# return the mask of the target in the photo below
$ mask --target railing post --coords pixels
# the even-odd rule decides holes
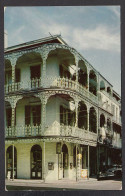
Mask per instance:
[[[76,69],[76,83],[75,81],[76,85],[76,90],[77,92],[78,80],[78,65],[79,59],[76,55],[75,57]]]
[[[89,109],[87,112],[87,127],[89,133]]]
[[[75,100],[75,109],[76,113],[75,118],[75,127],[78,127],[78,100]]]
[[[89,169],[90,165],[89,164],[89,144],[88,147],[88,180],[89,178]]]
[[[87,74],[87,78],[88,90],[89,92],[89,77],[90,69],[88,69]]]
[[[12,65],[12,91],[16,90],[15,89],[15,65],[16,64]]]
[[[43,141],[43,179],[45,183],[45,141]]]
[[[12,151],[13,159],[13,173],[12,180],[14,180],[14,143],[12,146],[13,153]]]
[[[76,146],[76,181],[78,181],[77,174],[77,143]]]

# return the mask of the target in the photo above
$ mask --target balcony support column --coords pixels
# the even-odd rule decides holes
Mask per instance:
[[[41,121],[42,123],[42,133],[43,135],[45,131],[46,121],[46,103],[42,103],[42,117],[41,115],[42,119]]]
[[[75,56],[75,60],[76,68],[76,91],[78,87],[78,64],[79,60],[78,56]]]
[[[15,69],[16,65],[17,57],[13,57],[15,58],[11,57],[10,60],[12,68],[12,91],[14,91],[14,87],[15,79]]]
[[[89,90],[89,80],[90,68],[87,68],[87,80],[88,92]]]
[[[14,88],[15,78],[15,65],[12,65],[12,82]]]
[[[12,175],[13,173],[12,178],[13,182],[14,180],[14,144],[12,145],[12,149],[13,153],[12,151],[13,159],[12,158],[13,161],[13,170]]]
[[[78,169],[77,166],[77,149],[78,145],[76,143],[76,181],[78,181],[77,170]]]
[[[90,168],[89,161],[89,144],[88,147],[88,180],[89,178],[89,168],[90,170],[89,166]]]
[[[41,131],[41,135],[44,135],[46,123],[46,107],[47,101],[49,97],[49,95],[47,95],[44,93],[40,93],[36,96],[40,98],[42,106],[41,115],[41,125],[42,123]]]
[[[43,141],[43,179],[45,183],[45,141]]]
[[[87,129],[89,133],[89,111],[87,111]]]
[[[8,101],[10,104],[12,109],[11,118],[11,122],[12,132],[12,136],[15,136],[15,132],[14,128],[15,124],[15,111],[16,105],[18,101],[19,100],[23,98],[23,96],[19,95],[16,96],[8,97],[5,98],[5,101]]]
[[[12,132],[15,137],[14,125],[15,127],[15,107],[12,107],[12,115],[11,122]]]
[[[78,105],[79,101],[77,100],[75,100],[75,113],[76,111],[75,120],[75,127],[78,127]]]
[[[76,81],[78,84],[78,64],[79,60],[78,57],[75,57],[76,69]]]
[[[45,87],[46,85],[46,64],[47,60],[50,50],[50,49],[46,50],[41,50],[43,51],[40,50],[39,52],[41,56],[43,62],[42,75],[42,86]]]

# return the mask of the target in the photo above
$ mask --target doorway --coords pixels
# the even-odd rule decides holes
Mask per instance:
[[[66,178],[68,175],[68,149],[66,145],[67,144],[63,144],[62,148],[63,158],[62,156],[63,160],[62,162],[63,164],[63,178]]]
[[[10,148],[9,146],[6,153],[7,163],[7,168],[6,166],[7,170],[7,176],[10,172],[10,177],[12,180],[13,176],[13,170],[14,172],[14,178],[17,178],[17,151],[15,147],[14,148],[14,171],[13,168],[13,147],[11,144]]]
[[[34,145],[31,149],[31,179],[42,179],[42,150],[40,146],[38,145]]]

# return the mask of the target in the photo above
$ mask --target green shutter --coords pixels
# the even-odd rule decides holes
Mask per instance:
[[[20,82],[20,69],[16,69],[15,72],[15,82]]]
[[[62,79],[63,75],[63,66],[61,65],[59,66],[60,72],[60,76]]]
[[[30,112],[30,106],[25,106],[25,125],[30,125],[30,114],[31,110]]]
[[[63,106],[61,104],[60,109],[60,124],[64,123],[63,122]]]

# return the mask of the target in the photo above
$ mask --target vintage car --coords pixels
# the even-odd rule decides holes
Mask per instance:
[[[116,177],[122,177],[122,166],[120,165],[111,165],[113,166],[108,166],[109,168],[108,169],[104,169],[101,171],[100,172],[98,176],[98,179],[107,179],[111,177],[115,178]]]

